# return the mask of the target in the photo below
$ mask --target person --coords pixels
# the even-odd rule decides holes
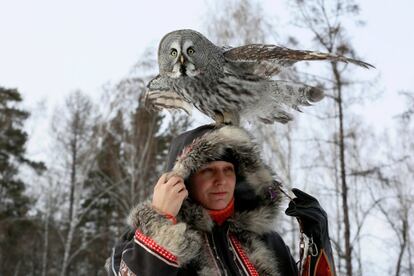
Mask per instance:
[[[110,275],[284,275],[335,275],[335,271],[329,238],[327,216],[316,199],[297,189],[292,189],[296,197],[289,204],[286,214],[297,217],[310,243],[306,244],[304,260],[298,267],[283,239],[274,229],[279,220],[278,216],[283,197],[274,173],[262,160],[257,146],[247,131],[239,127],[231,126],[205,125],[179,135],[171,144],[167,162],[167,172],[161,176],[155,186],[152,198],[136,206],[131,212],[128,219],[131,229],[126,232],[114,248],[108,263]]]

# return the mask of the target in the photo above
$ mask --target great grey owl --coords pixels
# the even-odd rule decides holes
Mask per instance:
[[[178,30],[169,33],[162,38],[158,51],[159,74],[147,84],[146,102],[158,108],[181,109],[191,114],[191,106],[195,107],[218,123],[239,124],[240,116],[250,120],[256,119],[269,124],[275,122],[285,123],[292,120],[292,115],[287,111],[290,107],[299,111],[299,106],[306,106],[321,100],[324,95],[320,89],[302,84],[288,81],[272,80],[271,77],[281,72],[281,70],[299,61],[308,60],[321,60],[338,61],[355,64],[366,68],[374,67],[365,62],[336,55],[309,51],[294,50],[274,45],[254,44],[232,48],[218,47],[201,34],[193,30]]]

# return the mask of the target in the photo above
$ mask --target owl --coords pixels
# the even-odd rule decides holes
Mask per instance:
[[[325,96],[321,89],[303,84],[284,80],[276,80],[271,78],[298,61],[313,60],[325,60],[336,62],[352,63],[367,68],[374,67],[366,62],[337,55],[308,51],[295,50],[275,45],[255,44],[246,45],[234,48],[217,46],[197,31],[185,29],[171,32],[165,35],[159,44],[158,55],[159,74],[148,83],[145,98],[146,104],[156,108],[181,109],[190,114],[193,106],[220,124],[228,124],[239,125],[241,117],[250,121],[257,120],[270,125],[275,122],[286,123],[293,119],[290,109],[300,111],[300,106],[308,106],[319,101]]]

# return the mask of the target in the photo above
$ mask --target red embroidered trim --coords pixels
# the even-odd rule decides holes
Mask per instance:
[[[139,245],[145,246],[147,250],[151,251],[151,253],[154,253],[162,259],[168,263],[175,266],[178,266],[178,261],[177,257],[167,250],[161,246],[156,243],[155,241],[148,237],[144,235],[137,229],[135,233],[135,241],[139,243]]]
[[[177,220],[175,216],[171,214],[167,213],[166,214],[165,212],[164,217],[171,221],[174,225],[177,224]]]
[[[253,264],[250,261],[248,257],[244,251],[240,243],[234,235],[230,234],[230,239],[234,248],[235,248],[236,252],[241,260],[247,271],[251,276],[259,276],[259,275]]]

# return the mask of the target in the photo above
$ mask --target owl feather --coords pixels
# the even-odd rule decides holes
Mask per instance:
[[[323,99],[324,94],[321,89],[303,84],[289,81],[275,80],[270,79],[298,61],[308,61],[323,60],[333,62],[342,62],[354,64],[366,68],[372,68],[371,64],[358,60],[334,54],[296,50],[274,45],[256,44],[246,45],[234,48],[216,46],[201,34],[192,30],[178,30],[168,34],[161,40],[158,52],[158,59],[160,74],[148,83],[146,97],[148,104],[158,108],[181,109],[190,114],[192,105],[219,123],[233,124],[238,125],[241,117],[250,120],[258,120],[269,125],[275,122],[286,123],[293,119],[290,110],[301,111],[300,106],[309,106]]]

